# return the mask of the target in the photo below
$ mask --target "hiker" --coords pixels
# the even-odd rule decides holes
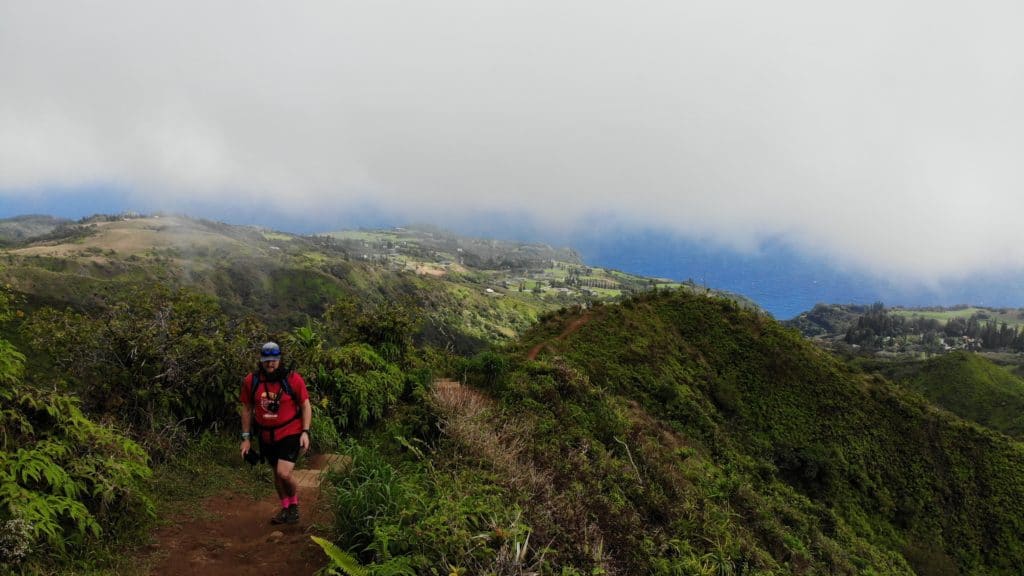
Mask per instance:
[[[309,450],[311,440],[309,431],[311,424],[312,412],[306,385],[300,374],[282,367],[280,346],[272,341],[262,345],[259,368],[245,377],[241,389],[242,418],[241,449],[242,457],[253,463],[263,458],[273,468],[275,487],[283,508],[270,520],[272,524],[293,524],[299,522],[298,486],[292,472],[299,455]],[[252,450],[251,438],[259,436],[261,455]]]

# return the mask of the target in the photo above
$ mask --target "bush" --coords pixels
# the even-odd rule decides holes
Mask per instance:
[[[108,307],[86,314],[48,309],[36,313],[25,322],[24,329],[34,348],[48,353],[59,370],[70,376],[87,412],[112,416],[130,428],[137,438],[154,440],[152,448],[159,448],[164,430],[185,422],[195,428],[235,416],[239,377],[247,369],[260,329],[254,322],[245,322],[233,327],[211,298],[189,292],[158,289],[107,295]]]
[[[325,355],[324,362],[319,368],[316,378],[317,386],[326,399],[326,409],[339,428],[360,427],[382,418],[386,410],[398,402],[405,390],[406,376],[397,365],[387,361],[367,344],[350,344],[343,347],[328,351]]]
[[[327,453],[335,451],[340,445],[341,441],[341,437],[334,422],[329,416],[324,403],[316,403],[312,405],[312,413],[311,434],[316,450],[322,453]]]

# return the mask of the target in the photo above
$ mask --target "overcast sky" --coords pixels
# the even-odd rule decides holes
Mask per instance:
[[[19,2],[0,0],[0,204],[13,197],[62,194],[78,199],[106,186],[169,209],[199,199],[320,216],[368,206],[403,217],[444,222],[502,212],[530,215],[540,226],[571,228],[597,221],[672,231],[684,236],[755,252],[765,241],[785,243],[845,267],[929,282],[981,271],[1024,268],[1024,36],[1019,30],[1024,10],[1020,2],[620,2],[598,1],[326,2]]]

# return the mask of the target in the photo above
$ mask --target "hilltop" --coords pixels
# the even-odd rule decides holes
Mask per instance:
[[[964,418],[1017,439],[1024,438],[1024,375],[1019,358],[956,350],[924,359],[910,357],[890,358],[859,358],[856,362],[866,370],[880,374],[906,388],[920,394],[930,402]]]

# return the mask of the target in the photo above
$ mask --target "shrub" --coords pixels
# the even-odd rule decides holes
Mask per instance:
[[[380,419],[388,408],[398,402],[405,390],[406,376],[397,365],[388,362],[367,344],[351,344],[327,351],[324,362],[319,368],[316,380],[318,386],[327,399],[327,410],[340,428],[359,427]]]

